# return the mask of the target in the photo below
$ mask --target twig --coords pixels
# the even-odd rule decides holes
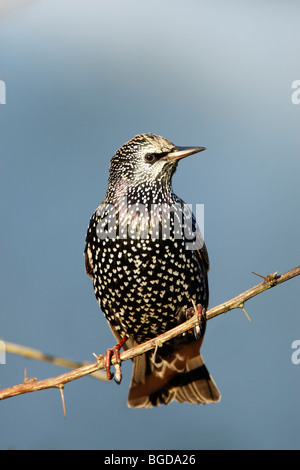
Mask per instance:
[[[26,358],[32,359],[49,362],[56,365],[70,369],[77,369],[88,363],[79,362],[46,354],[36,349],[17,344],[11,342],[5,341],[5,352],[8,353],[19,355]],[[91,376],[97,379],[108,381],[105,372],[97,371],[91,375]]]
[[[22,394],[52,388],[57,388],[62,390],[65,384],[79,378],[93,373],[103,368],[103,356],[98,356],[97,361],[93,363],[85,365],[71,371],[52,378],[37,381],[26,378],[23,383],[4,389],[0,391],[0,399],[3,399]],[[266,276],[264,281],[230,300],[211,309],[206,312],[206,318],[209,320],[221,314],[226,313],[236,308],[244,309],[244,303],[251,298],[300,274],[300,265],[283,274],[279,275],[276,273]],[[124,361],[158,347],[165,342],[178,335],[194,327],[197,320],[197,313],[192,318],[163,334],[142,344],[121,353],[121,360]],[[114,356],[111,363],[116,362]]]

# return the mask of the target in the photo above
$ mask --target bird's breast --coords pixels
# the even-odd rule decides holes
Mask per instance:
[[[177,208],[164,203],[143,205],[137,203],[130,205],[123,203],[116,207],[106,203],[97,209],[92,226],[96,232],[88,247],[88,255],[92,261],[95,294],[106,317],[116,328],[133,335],[140,341],[159,334],[176,325],[178,321],[178,316],[182,310],[192,306],[192,301],[199,303],[206,297],[204,276],[194,251],[187,249],[187,242],[183,230],[182,210],[179,203]]]

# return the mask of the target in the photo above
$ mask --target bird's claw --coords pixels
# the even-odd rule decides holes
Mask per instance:
[[[194,332],[195,338],[198,339],[203,335],[205,329],[206,317],[206,309],[202,307],[201,303],[196,305],[198,306],[188,308],[186,311],[186,318],[188,319],[195,315],[195,310],[197,311],[197,315],[196,324],[192,330],[189,330],[190,333]]]
[[[112,380],[113,377],[115,381],[115,382],[120,385],[122,378],[121,365],[120,350],[122,346],[123,346],[127,339],[127,336],[124,336],[113,348],[107,349],[105,356],[103,357],[103,361],[104,369],[106,370],[107,378],[108,380]],[[114,355],[115,359],[115,373],[112,373],[110,369],[111,365],[111,359]]]

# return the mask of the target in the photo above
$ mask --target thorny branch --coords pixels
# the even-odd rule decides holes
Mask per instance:
[[[29,359],[33,359],[52,363],[53,365],[57,365],[69,369],[76,369],[88,363],[78,362],[73,360],[62,358],[47,354],[43,352],[33,348],[29,347],[6,341],[5,342],[5,352],[18,355]],[[94,373],[93,372],[92,377],[102,380],[108,380],[105,372],[98,371]]]
[[[101,354],[94,363],[83,365],[61,375],[43,380],[29,379],[26,374],[23,382],[0,391],[0,400],[22,394],[52,388],[56,388],[60,390],[63,401],[64,413],[65,411],[63,391],[65,384],[84,376],[93,374],[103,368],[103,357]],[[244,303],[251,298],[300,274],[300,265],[280,275],[276,273],[265,276],[258,275],[265,280],[237,296],[217,306],[210,309],[206,312],[207,321],[221,314],[226,313],[236,308],[240,308],[246,313],[244,309]],[[142,354],[151,349],[159,347],[165,342],[186,331],[194,327],[197,320],[197,313],[193,317],[169,331],[140,345],[122,352],[120,356],[122,362]],[[116,362],[113,356],[112,365]]]

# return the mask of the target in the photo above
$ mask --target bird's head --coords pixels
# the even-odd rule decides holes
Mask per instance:
[[[118,192],[124,192],[129,188],[148,187],[162,185],[167,187],[171,185],[171,180],[180,159],[201,151],[205,150],[205,147],[178,147],[168,140],[160,136],[152,134],[139,134],[123,145],[112,158],[110,163],[109,182],[109,191]]]

